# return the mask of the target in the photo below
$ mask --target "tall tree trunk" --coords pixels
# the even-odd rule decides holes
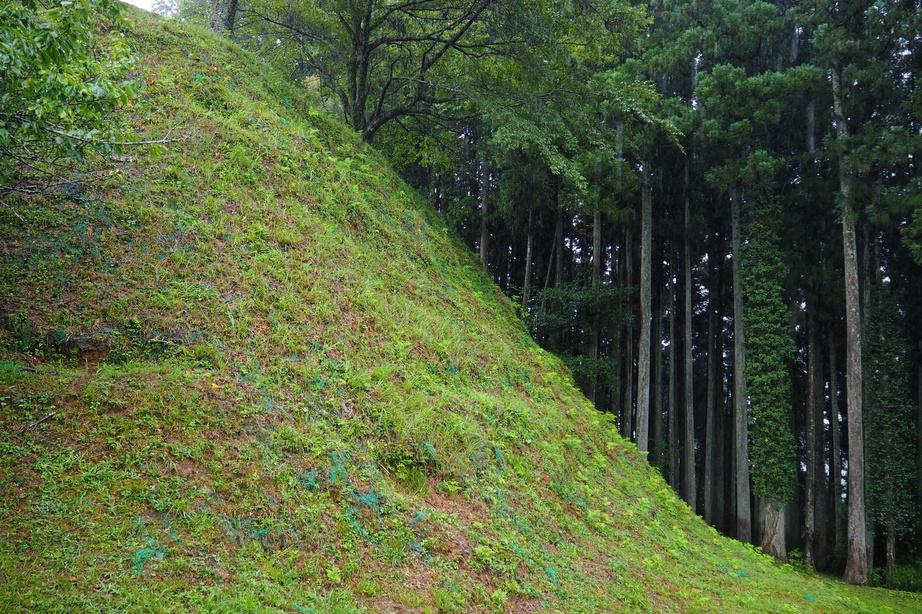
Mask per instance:
[[[614,378],[612,394],[613,412],[619,419],[623,420],[622,394],[623,384],[622,364],[623,360],[622,353],[622,331],[620,325],[616,325],[612,343],[613,349],[613,371],[616,377]]]
[[[832,481],[832,492],[834,523],[835,547],[844,547],[845,536],[842,497],[842,464],[841,441],[839,414],[839,403],[837,363],[836,349],[833,335],[830,330],[829,340],[830,404],[830,417],[832,437],[832,454],[830,474]]]
[[[675,491],[679,493],[681,481],[679,473],[678,422],[677,393],[676,334],[676,305],[674,269],[674,264],[676,256],[673,250],[670,257],[670,271],[669,290],[670,294],[669,313],[669,341],[668,352],[669,374],[668,392],[669,412],[669,445],[670,483]]]
[[[861,253],[862,255],[863,279],[858,282],[862,292],[863,307],[860,313],[860,322],[866,322],[873,315],[872,296],[872,290],[875,285],[879,286],[881,282],[879,251],[879,242],[876,235],[872,236],[870,224],[867,220],[861,225],[862,245]],[[872,520],[866,524],[866,546],[867,566],[869,573],[873,571],[875,558],[875,541],[877,524]]]
[[[707,391],[705,451],[704,492],[704,508],[705,520],[713,526],[715,522],[716,499],[715,484],[715,475],[717,464],[717,445],[715,428],[717,408],[717,362],[723,358],[718,356],[716,339],[720,332],[717,321],[717,312],[720,293],[717,280],[716,256],[712,248],[708,256],[709,274],[707,352],[708,359],[707,372]]]
[[[812,155],[815,151],[815,102],[812,100],[808,102],[806,109],[806,144],[808,152]]]
[[[748,458],[748,407],[746,389],[745,360],[745,340],[743,324],[743,291],[740,278],[741,237],[739,203],[735,189],[731,188],[729,196],[731,207],[731,235],[734,337],[734,433],[735,455],[736,536],[738,540],[748,543],[752,540],[751,529],[750,484]]]
[[[917,485],[916,492],[922,507],[922,338],[919,342],[920,361],[917,367]]]
[[[211,11],[209,17],[209,27],[213,32],[220,33],[224,32],[233,34],[236,23],[236,15],[238,11],[238,0],[212,0],[211,5]]]
[[[823,570],[827,564],[828,533],[828,491],[826,474],[825,388],[823,374],[823,353],[818,330],[814,345],[815,351],[811,358],[812,380],[814,385],[815,411],[814,423],[816,428],[814,477],[815,499],[814,526],[814,563],[818,569]],[[814,317],[815,326],[818,320]]]
[[[714,471],[714,487],[716,491],[714,507],[714,526],[724,533],[728,532],[727,519],[733,504],[733,497],[727,495],[728,460],[734,449],[731,444],[732,430],[728,434],[727,409],[729,405],[726,392],[724,388],[724,374],[723,363],[721,363],[717,380],[717,412],[715,416],[714,429],[716,448],[717,465]],[[717,340],[717,349],[718,355],[723,356],[725,347],[723,334],[720,329]]]
[[[224,29],[230,33],[233,33],[235,29],[236,15],[238,8],[238,0],[228,0],[227,7],[224,18]]]
[[[220,33],[223,28],[223,24],[224,2],[221,0],[212,0],[209,18],[209,27],[213,32]]]
[[[847,560],[844,579],[851,584],[866,584],[868,580],[868,563],[866,555],[866,518],[864,488],[864,449],[862,395],[861,323],[855,226],[857,216],[852,198],[851,178],[846,159],[840,155],[839,165],[840,195],[843,208],[842,218],[846,315],[846,386],[849,454],[848,471],[848,537]],[[838,67],[831,71],[834,111],[838,140],[845,141],[848,137],[848,128],[843,107]]]
[[[591,282],[591,286],[594,291],[599,288],[602,253],[601,242],[601,213],[600,208],[596,206],[593,216],[592,243]],[[592,366],[592,378],[589,398],[595,403],[597,396],[599,372],[596,368],[596,361],[598,357],[599,335],[599,314],[595,313],[592,317],[592,327],[589,333],[589,346],[588,351]]]
[[[556,259],[556,253],[559,248],[557,238],[561,231],[558,227],[555,226],[554,235],[551,242],[551,246],[548,252],[547,269],[544,285],[544,290],[548,290],[551,286],[552,274],[554,270]],[[558,224],[561,221],[558,217]]]
[[[623,327],[620,320],[616,318],[614,328],[612,344],[613,372],[613,389],[611,394],[612,402],[611,412],[620,418],[623,412],[622,403],[622,392],[623,384],[622,363],[623,359],[622,344]],[[611,271],[612,284],[617,284],[619,290],[623,289],[623,275],[621,275],[623,266],[623,254],[612,244],[611,249],[612,256]],[[623,317],[623,301],[619,296],[617,300],[618,309],[617,318]]]
[[[653,463],[663,471],[664,457],[663,416],[663,355],[662,348],[663,326],[663,296],[662,283],[658,283],[657,288],[655,305],[653,344],[652,348],[654,365],[652,410],[650,419],[653,423],[653,444],[652,448],[654,452]]]
[[[638,358],[638,390],[636,424],[637,447],[642,451],[648,451],[650,388],[651,311],[652,237],[652,194],[649,182],[648,172],[645,168],[646,179],[642,188],[641,243],[640,302],[640,334]]]
[[[547,271],[544,284],[544,290],[546,291],[551,287],[552,277],[552,273],[557,265],[558,261],[558,254],[562,248],[560,237],[562,236],[562,217],[559,212],[559,205],[558,207],[558,213],[556,217],[556,221],[554,233],[551,243],[551,247],[548,253]],[[552,331],[548,336],[547,341],[550,347],[555,348],[559,347],[559,336],[556,331]],[[555,201],[559,201],[559,182],[555,182],[554,193]],[[541,303],[541,309],[544,313],[545,302],[546,298],[542,296]]]
[[[815,467],[817,462],[816,447],[816,399],[815,368],[814,363],[816,354],[815,325],[813,313],[813,304],[808,306],[808,344],[808,368],[807,401],[805,415],[805,432],[804,439],[806,463],[805,484],[804,543],[804,555],[806,566],[815,567],[815,549],[816,471]]]
[[[623,410],[624,416],[622,423],[622,434],[625,438],[632,439],[634,435],[633,422],[633,415],[634,397],[633,393],[634,381],[633,375],[634,369],[634,321],[632,317],[626,324],[625,345],[624,383],[625,381]],[[625,249],[624,254],[625,276],[625,287],[632,291],[634,282],[633,275],[633,230],[629,225],[625,225]],[[629,311],[633,316],[634,310],[634,301],[628,298]]]
[[[434,207],[438,213],[442,213],[442,200],[441,196],[442,192],[441,185],[441,175],[437,173],[434,175],[431,193]]]
[[[515,269],[516,254],[518,250],[518,238],[516,234],[512,234],[509,241],[505,245],[503,262],[502,283],[504,291],[508,292],[513,282],[513,273]]]
[[[597,289],[599,285],[600,277],[602,255],[601,238],[601,210],[597,207],[593,214],[592,251],[591,283],[593,289]]]
[[[362,132],[364,140],[370,141],[375,131],[369,131],[369,124],[366,110],[369,93],[368,78],[370,69],[371,53],[369,46],[371,12],[373,8],[372,3],[367,2],[364,11],[356,10],[352,12],[352,24],[350,28],[353,34],[351,42],[351,56],[348,68],[349,87],[347,97],[350,108],[348,113],[352,127]]]
[[[692,331],[692,287],[690,233],[690,198],[688,192],[688,163],[686,162],[686,179],[684,221],[684,342],[683,346],[685,368],[684,369],[684,387],[685,413],[683,446],[684,458],[684,488],[685,498],[693,512],[697,510],[696,501],[697,489],[695,467],[695,448],[694,431],[695,427],[694,404],[693,374]]]
[[[893,572],[896,566],[896,529],[895,514],[892,508],[888,515],[886,527],[886,570],[888,575]],[[892,494],[889,500],[893,500]]]
[[[623,436],[624,430],[624,412],[622,394],[625,383],[629,389],[632,384],[630,378],[625,382],[622,371],[622,333],[623,327],[620,321],[616,321],[613,345],[614,363],[614,388],[612,396],[614,405],[613,410],[615,414],[619,418],[618,427]],[[621,282],[619,290],[624,290],[623,265],[625,261],[623,250],[617,250],[612,246],[612,259],[618,261],[617,273]],[[623,123],[619,120],[616,124],[615,136],[616,156],[620,162],[623,154]],[[619,193],[622,189],[622,169],[621,164],[616,164],[616,188]],[[619,296],[617,303],[619,307],[619,317],[624,315],[624,300]],[[613,273],[617,270],[612,266]]]
[[[714,430],[715,434],[715,441],[714,495],[713,511],[714,519],[714,527],[722,532],[726,532],[726,519],[732,505],[732,497],[728,497],[726,493],[726,473],[725,469],[727,456],[727,442],[725,409],[727,405],[723,387],[723,365],[718,369],[717,386],[717,399]],[[719,334],[717,352],[722,356],[724,350],[722,336]]]
[[[523,315],[529,304],[530,284],[532,274],[533,244],[534,237],[533,220],[533,207],[530,203],[528,211],[526,252],[525,261],[525,267],[523,279],[522,301]]]
[[[563,282],[563,258],[564,246],[563,217],[563,210],[558,187],[557,192],[557,221],[555,233],[556,250],[555,255],[555,281],[554,285],[559,288]]]
[[[871,262],[871,255],[872,251],[869,225],[866,223],[861,225],[861,278],[859,282],[859,287],[861,291],[861,297],[862,305],[860,314],[863,322],[869,318],[871,309],[872,271]]]
[[[488,267],[489,245],[489,231],[488,227],[489,207],[489,200],[488,196],[489,186],[489,171],[486,163],[481,162],[480,167],[480,195],[481,205],[479,253],[481,264],[486,268]]]
[[[783,562],[787,557],[785,538],[785,505],[759,496],[760,544],[764,552]]]

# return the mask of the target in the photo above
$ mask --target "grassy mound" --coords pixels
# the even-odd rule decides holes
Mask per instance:
[[[315,100],[291,88],[253,57],[203,31],[131,13],[143,92],[127,113],[141,138],[175,137],[175,142],[131,151],[122,173],[90,192],[18,200],[0,209],[0,314],[0,611],[440,611],[904,611],[922,606],[912,595],[851,587],[784,567],[705,526],[575,388],[563,365],[529,340],[510,304],[424,202]]]

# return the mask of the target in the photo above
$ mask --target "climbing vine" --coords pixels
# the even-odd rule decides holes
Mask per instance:
[[[867,325],[866,348],[868,358],[865,364],[865,380],[874,384],[865,388],[866,398],[865,431],[867,462],[867,476],[866,485],[869,515],[880,527],[891,526],[902,534],[911,529],[918,513],[913,495],[915,447],[914,410],[910,389],[908,344],[905,333],[900,325],[898,304],[890,288],[877,288]]]
[[[788,272],[781,256],[780,240],[776,222],[780,217],[780,207],[774,199],[753,203],[748,233],[750,240],[743,248],[742,284],[745,302],[744,315],[747,357],[746,368],[747,388],[750,399],[749,420],[751,473],[754,494],[779,502],[791,500],[796,482],[795,443],[791,428],[791,391],[788,363],[795,350],[789,331],[789,314],[785,304],[782,284]]]

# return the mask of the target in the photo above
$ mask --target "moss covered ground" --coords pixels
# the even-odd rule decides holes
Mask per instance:
[[[775,563],[752,548],[720,536],[695,515],[576,389],[562,362],[533,344],[509,302],[427,204],[310,94],[310,88],[294,89],[254,57],[204,31],[132,12],[129,38],[137,53],[140,94],[124,113],[138,138],[178,140],[128,151],[118,173],[87,190],[61,190],[56,196],[21,198],[0,209],[0,576],[0,612],[267,612],[505,611],[922,612],[922,600],[910,594],[855,587]]]

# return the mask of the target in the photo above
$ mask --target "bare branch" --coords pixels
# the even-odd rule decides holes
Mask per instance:
[[[158,144],[177,142],[187,140],[188,136],[173,138],[168,138],[149,140],[127,141],[114,141],[102,139],[90,139],[73,134],[54,128],[47,128],[46,131],[50,133],[68,138],[85,143],[91,143],[116,146],[132,146]]]

